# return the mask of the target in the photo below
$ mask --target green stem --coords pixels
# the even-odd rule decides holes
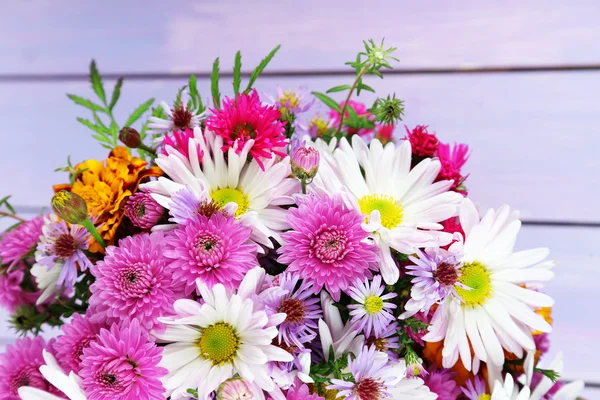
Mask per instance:
[[[156,150],[145,145],[146,144],[141,143],[138,147],[138,148],[143,150],[148,153],[153,155],[156,157],[157,155]]]
[[[88,217],[87,219],[80,224],[81,225],[87,229],[94,238],[99,245],[103,248],[106,248],[106,245],[104,241],[100,235],[92,222]]]
[[[0,216],[6,216],[12,218],[21,222],[26,222],[26,220],[13,214],[7,212],[1,211],[0,212]]]
[[[358,73],[354,82],[349,91],[345,101],[344,101],[341,112],[340,117],[340,121],[336,132],[336,136],[340,133],[343,125],[343,121],[345,113],[345,111],[351,98],[353,92],[358,84],[359,81],[366,72],[367,72],[368,69],[365,65]]]
[[[305,194],[307,193],[307,184],[306,179],[301,179],[301,183],[302,193]]]

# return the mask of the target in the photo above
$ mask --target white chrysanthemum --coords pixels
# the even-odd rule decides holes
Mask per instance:
[[[159,341],[170,342],[164,349],[161,365],[169,371],[165,384],[168,394],[173,400],[187,398],[187,388],[198,388],[199,400],[206,400],[221,383],[237,374],[243,379],[256,384],[266,392],[274,391],[276,387],[269,373],[267,363],[271,361],[289,362],[294,358],[287,352],[271,344],[278,333],[276,326],[285,319],[285,314],[275,314],[268,316],[251,298],[256,291],[256,287],[265,271],[260,268],[255,268],[248,273],[235,294],[226,291],[222,284],[218,284],[209,289],[198,280],[198,285],[204,304],[185,299],[176,301],[174,305],[177,316],[159,319],[167,325],[165,332],[154,332]]]
[[[516,212],[511,212],[507,205],[495,211],[490,209],[481,220],[473,203],[465,198],[460,210],[460,222],[466,236],[464,244],[456,241],[450,248],[451,252],[464,254],[460,260],[464,265],[458,270],[458,281],[471,289],[456,288],[457,294],[464,300],[460,302],[448,296],[435,311],[429,330],[422,340],[433,342],[444,340],[443,354],[443,366],[448,368],[454,365],[460,357],[464,366],[469,370],[478,370],[480,360],[500,367],[504,362],[504,349],[518,357],[523,357],[523,350],[531,351],[536,348],[530,331],[550,332],[552,328],[534,309],[553,306],[553,299],[547,295],[527,288],[553,278],[553,261],[542,261],[548,256],[548,249],[544,248],[512,252],[521,225]]]
[[[54,386],[66,395],[69,400],[86,400],[85,393],[82,388],[81,379],[71,371],[69,375],[65,374],[57,362],[53,355],[44,350],[43,355],[46,364],[40,367],[40,371],[45,378]],[[24,400],[61,400],[64,399],[39,389],[28,386],[23,386],[18,389],[19,396]]]
[[[344,137],[332,154],[321,144],[314,144],[320,150],[322,163],[311,187],[331,194],[342,193],[349,205],[366,215],[365,229],[372,233],[381,250],[381,274],[387,284],[393,284],[399,279],[399,271],[391,255],[390,248],[406,254],[412,254],[415,247],[438,246],[450,243],[452,237],[449,233],[439,232],[443,227],[438,223],[456,215],[462,195],[448,191],[453,181],[434,182],[441,167],[439,160],[425,159],[411,169],[411,146],[408,140],[399,145],[389,143],[384,147],[379,140],[373,140],[369,146],[356,134],[352,139],[352,147]]]
[[[168,155],[160,154],[155,161],[171,179],[160,178],[156,181],[147,183],[141,186],[150,190],[154,199],[161,205],[169,210],[172,206],[171,196],[187,187],[192,189],[199,200],[204,201],[207,193],[213,201],[222,207],[234,202],[237,206],[235,215],[243,224],[252,228],[251,239],[261,245],[272,248],[271,237],[280,242],[280,232],[289,228],[286,219],[287,211],[280,206],[293,204],[292,194],[299,190],[299,181],[289,177],[291,173],[289,157],[277,162],[275,158],[264,160],[264,171],[254,159],[248,162],[248,154],[254,140],[249,140],[238,155],[232,147],[227,153],[227,161],[221,148],[223,144],[222,138],[209,131],[202,134],[200,128],[194,128],[194,137],[189,139],[189,159],[175,148],[167,147]],[[198,145],[203,154],[202,160],[198,159]]]

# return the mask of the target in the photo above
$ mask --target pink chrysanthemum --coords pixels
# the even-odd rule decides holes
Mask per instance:
[[[427,129],[428,127],[424,125],[418,125],[411,131],[406,125],[405,128],[408,135],[404,139],[410,141],[413,154],[420,157],[433,157],[438,149],[439,145],[438,139],[434,133],[429,133]]]
[[[32,219],[21,224],[16,228],[0,236],[0,264],[7,265],[11,268],[27,254],[34,249],[42,234],[42,227],[44,223],[43,215]]]
[[[165,398],[164,394],[165,390],[160,379],[169,372],[158,365],[162,357],[162,349],[156,346],[150,339],[148,335],[141,327],[137,319],[133,319],[131,323],[125,323],[120,329],[117,324],[113,324],[110,330],[102,329],[96,340],[84,349],[80,373],[88,400],[111,400],[117,398],[123,400],[161,400]]]
[[[430,391],[438,395],[438,400],[456,400],[461,393],[461,389],[459,388],[454,380],[456,374],[447,369],[438,369],[436,365],[431,365],[428,370],[429,374],[425,375],[423,379],[426,386],[429,387]]]
[[[83,350],[88,347],[96,338],[100,331],[105,325],[98,323],[91,322],[89,316],[85,316],[75,313],[70,323],[63,325],[62,329],[63,333],[54,343],[53,347],[56,352],[56,356],[57,360],[63,369],[68,372],[73,370],[77,375],[80,370],[81,358],[83,354]]]
[[[286,394],[286,400],[325,400],[324,398],[316,394],[311,394],[307,385],[302,383],[297,377],[293,385]]]
[[[363,103],[354,100],[350,100],[347,107],[351,107],[355,111],[358,116],[367,116],[371,120],[375,118],[368,110],[367,106]],[[365,136],[373,132],[373,129],[364,129],[346,128],[348,135],[352,135],[357,134],[360,136]],[[329,119],[333,122],[333,126],[337,128],[340,122],[340,113],[333,109],[329,110]],[[344,119],[349,118],[349,113],[346,108],[344,115]],[[339,105],[342,109],[345,103],[343,100]]]
[[[391,124],[376,124],[375,138],[379,140],[384,145],[394,140],[394,136],[395,126]]]
[[[138,318],[147,330],[154,328],[158,325],[157,318],[168,313],[180,293],[180,287],[172,277],[171,269],[167,268],[169,260],[164,256],[165,250],[165,236],[160,230],[151,234],[146,233],[124,238],[119,241],[119,247],[111,246],[107,248],[105,258],[92,269],[92,273],[96,277],[96,281],[90,288],[92,295],[89,302],[95,311],[91,321],[100,322],[106,320],[110,323],[129,318]]]
[[[184,155],[188,160],[190,157],[190,151],[195,151],[198,157],[198,161],[201,162],[203,158],[204,153],[201,149],[199,143],[195,141],[190,141],[194,136],[194,131],[190,128],[185,128],[187,129],[173,131],[171,135],[166,135],[163,140],[163,154],[169,155],[169,146],[177,150]]]
[[[163,208],[154,200],[149,192],[139,192],[129,197],[125,205],[125,214],[131,221],[134,225],[142,229],[149,229],[156,225],[160,219],[163,213]]]
[[[21,264],[17,264],[12,270],[0,275],[0,305],[12,313],[15,311],[15,308],[22,305],[35,304],[39,293],[26,291],[20,286],[25,275],[24,266]]]
[[[219,212],[209,218],[200,215],[177,228],[167,240],[167,248],[164,253],[170,260],[169,268],[173,273],[174,280],[182,282],[186,285],[185,290],[187,296],[197,289],[196,279],[200,279],[210,288],[219,282],[229,289],[235,289],[242,280],[246,272],[257,265],[256,252],[256,245],[249,242],[251,229],[236,221],[235,217],[228,217]]]
[[[467,161],[470,155],[468,145],[464,144],[456,144],[453,146],[440,142],[436,154],[439,159],[441,164],[441,168],[436,181],[451,180],[454,182],[451,188],[451,190],[467,195],[466,189],[460,188],[469,175],[463,176],[461,173],[461,169]]]
[[[260,159],[271,159],[273,154],[284,158],[287,154],[283,150],[288,143],[284,133],[284,124],[279,119],[281,114],[275,107],[262,104],[256,91],[255,89],[249,94],[241,94],[236,99],[224,98],[222,109],[212,109],[213,115],[206,120],[207,127],[223,138],[223,152],[233,147],[239,155],[247,141],[253,140],[254,142],[249,152],[263,170],[265,167]]]
[[[331,197],[311,194],[300,200],[299,207],[290,209],[287,219],[294,230],[282,234],[284,244],[279,250],[279,262],[289,265],[288,272],[297,272],[302,279],[313,283],[313,290],[316,295],[324,286],[336,301],[339,300],[341,291],[345,291],[355,281],[373,277],[371,271],[377,268],[376,247],[364,242],[368,234],[360,227],[365,217],[354,210],[345,208],[340,196]]]
[[[45,364],[42,353],[46,345],[44,340],[40,335],[33,338],[17,339],[13,345],[8,345],[5,353],[0,356],[0,398],[4,400],[20,400],[18,393],[18,388],[24,386],[30,386],[56,395],[61,396],[60,392],[45,379],[39,370],[39,367]]]

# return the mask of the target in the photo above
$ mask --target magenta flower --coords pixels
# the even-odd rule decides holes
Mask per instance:
[[[464,182],[467,179],[468,175],[463,176],[461,173],[461,169],[467,161],[470,155],[468,145],[464,144],[454,144],[454,146],[444,143],[440,143],[437,150],[436,155],[439,159],[441,164],[441,168],[436,181],[451,180],[454,182],[451,188],[451,190],[467,195],[466,188],[458,189]]]
[[[50,270],[57,264],[61,265],[61,269],[57,282],[57,286],[73,287],[77,279],[78,270],[85,271],[93,265],[83,251],[88,249],[90,236],[87,230],[79,225],[71,225],[70,228],[64,220],[60,220],[52,213],[46,220],[43,230],[43,234],[37,247],[36,256],[36,263]]]
[[[83,354],[80,373],[88,400],[111,400],[117,398],[123,400],[163,400],[165,391],[160,379],[168,373],[166,369],[158,366],[162,356],[162,348],[158,347],[150,339],[146,331],[141,328],[137,319],[133,319],[129,324],[127,319],[121,328],[114,323],[109,331],[103,328],[95,341],[91,342],[90,346],[84,349]]]
[[[19,306],[24,305],[35,304],[40,292],[32,292],[24,290],[21,286],[25,273],[23,264],[19,263],[12,269],[0,275],[0,305],[12,313]]]
[[[44,340],[40,335],[32,338],[17,339],[13,345],[8,345],[5,353],[0,355],[0,398],[4,400],[20,400],[18,393],[18,389],[23,386],[30,386],[59,396],[61,393],[45,379],[39,370],[39,367],[45,364],[42,353],[46,345]]]
[[[150,330],[160,325],[157,321],[158,317],[168,314],[175,300],[180,296],[181,286],[172,279],[172,271],[167,267],[169,261],[164,254],[166,250],[164,234],[160,231],[149,234],[145,233],[124,238],[119,241],[119,247],[111,246],[107,247],[105,259],[99,262],[92,270],[92,274],[96,277],[96,281],[90,288],[92,295],[89,301],[95,312],[92,316],[92,322],[102,322],[108,320],[108,323],[117,322],[124,319],[137,318],[142,322],[145,329]]]
[[[134,225],[142,229],[149,229],[156,225],[160,219],[163,213],[163,209],[152,197],[150,193],[146,192],[138,192],[129,197],[125,205],[125,214],[131,221]]]
[[[186,296],[197,290],[196,279],[200,279],[210,288],[219,282],[229,289],[237,288],[246,273],[258,264],[256,257],[256,245],[249,242],[251,229],[237,222],[235,218],[225,216],[221,213],[216,213],[210,218],[200,215],[175,229],[167,240],[167,247],[164,253],[170,261],[169,268],[173,274],[173,279],[184,284]]]
[[[435,134],[436,133],[429,133],[427,129],[428,127],[424,125],[418,125],[411,131],[406,125],[405,128],[408,135],[403,139],[409,140],[411,144],[412,154],[421,157],[432,157],[436,154],[439,145],[439,141]]]
[[[388,326],[396,319],[393,314],[393,309],[397,308],[396,305],[388,301],[398,296],[396,293],[391,293],[383,294],[385,286],[382,283],[382,276],[377,274],[371,282],[368,278],[363,281],[357,281],[354,285],[349,288],[349,296],[359,304],[349,304],[348,309],[353,310],[349,313],[352,316],[351,323],[355,324],[355,329],[365,333],[366,337],[370,336],[372,331],[375,336],[381,335],[387,326]]]
[[[222,150],[226,151],[230,148],[234,148],[239,155],[247,141],[254,140],[249,152],[264,171],[264,166],[261,159],[270,159],[274,155],[282,157],[287,156],[283,150],[288,143],[284,133],[284,123],[279,121],[280,113],[275,107],[262,104],[256,91],[255,89],[249,94],[242,94],[234,99],[228,98],[224,99],[222,108],[211,110],[214,114],[206,120],[206,126],[217,135],[222,137],[224,145]]]
[[[0,238],[0,264],[7,265],[11,268],[25,256],[34,249],[42,234],[42,227],[44,223],[44,216],[40,216],[24,222],[14,229],[1,235]]]
[[[438,369],[436,365],[431,365],[428,370],[429,374],[425,375],[423,379],[426,386],[429,387],[430,391],[438,395],[438,400],[456,400],[461,393],[461,389],[459,388],[454,380],[456,374],[447,369]]]
[[[163,140],[163,154],[169,155],[169,147],[171,147],[178,151],[188,159],[191,158],[189,154],[190,150],[196,152],[199,162],[201,162],[204,154],[200,147],[200,143],[193,141],[188,140],[194,138],[194,131],[190,128],[186,128],[183,130],[175,130],[170,135],[166,135]]]
[[[320,159],[319,151],[314,148],[307,147],[303,146],[297,148],[294,152],[291,159],[291,166],[292,172],[298,179],[305,180],[314,178],[318,170]]]
[[[339,195],[333,198],[323,195],[310,194],[299,201],[299,207],[290,209],[287,219],[294,230],[282,234],[284,245],[277,251],[281,254],[278,261],[289,266],[287,271],[298,273],[302,279],[313,283],[313,293],[318,294],[324,286],[336,301],[340,298],[341,291],[346,291],[353,282],[372,277],[371,270],[377,269],[376,247],[366,242],[367,234],[361,227],[364,217],[355,210],[345,208]]]
[[[350,100],[347,107],[351,108],[355,111],[358,116],[366,116],[370,120],[374,120],[374,115],[369,112],[367,106],[363,103],[354,100]],[[350,136],[356,134],[360,136],[364,136],[368,135],[373,132],[373,129],[368,129],[364,128],[360,129],[350,128],[345,128]],[[333,127],[338,127],[340,120],[340,113],[334,109],[330,109],[329,114],[329,118],[333,123]],[[344,114],[344,119],[349,118],[349,113],[347,108]],[[342,109],[345,103],[343,100],[339,105]]]
[[[77,375],[80,370],[81,358],[83,354],[83,350],[89,346],[96,338],[100,331],[106,325],[91,322],[89,316],[85,316],[75,313],[71,322],[62,326],[63,334],[57,338],[53,345],[56,355],[57,360],[62,368],[67,372],[74,371]]]
[[[317,394],[311,394],[307,385],[302,383],[297,377],[293,385],[288,391],[286,395],[286,400],[326,400]]]

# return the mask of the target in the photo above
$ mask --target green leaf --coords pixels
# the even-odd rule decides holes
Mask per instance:
[[[8,202],[8,199],[10,199],[11,195],[8,195],[4,197],[5,198],[0,199],[0,207],[3,204]]]
[[[368,91],[374,93],[375,93],[375,90],[369,86],[364,84],[361,82],[360,86],[359,84],[359,89]]]
[[[105,108],[79,96],[71,94],[67,94],[68,97],[77,104],[85,107],[93,111],[95,111],[106,112]]]
[[[341,108],[339,104],[332,98],[324,94],[317,92],[312,92],[312,94],[320,100],[326,105],[330,108],[335,110],[339,113],[341,114]]]
[[[244,93],[249,93],[254,83],[275,55],[282,45],[278,45],[266,56],[252,72],[250,78],[248,85]]]
[[[241,53],[239,50],[236,54],[235,58],[233,74],[233,85],[234,93],[235,95],[239,94],[239,91],[241,83]]]
[[[113,120],[112,119],[110,126],[110,130],[112,137],[113,140],[112,143],[115,147],[116,146],[118,142],[118,136],[119,128],[115,121]]]
[[[153,103],[155,98],[151,98],[136,108],[136,109],[129,117],[125,123],[124,126],[128,127],[130,126],[140,118],[150,107]]]
[[[350,123],[355,123],[357,122],[359,118],[358,115],[353,107],[349,105],[347,105],[345,109],[348,113],[348,117],[347,121]]]
[[[12,225],[6,229],[5,230],[4,232],[8,232],[16,228],[22,224],[24,222],[20,221]]]
[[[187,86],[185,85],[178,89],[178,90],[174,104],[175,107],[181,105],[181,101],[183,93]]]
[[[326,93],[331,93],[338,92],[351,89],[351,86],[349,85],[339,85],[341,86],[337,86],[333,87],[326,91]]]
[[[219,72],[219,58],[216,58],[213,64],[213,67],[211,75],[211,92],[213,99],[213,103],[215,107],[220,108],[220,104],[219,81],[220,77]]]
[[[97,126],[101,127],[106,133],[110,133],[110,129],[106,126],[98,116],[96,112],[93,112],[94,120]]]
[[[120,93],[123,82],[123,78],[122,77],[118,79],[112,94],[110,104],[108,105],[108,109],[112,111],[112,110],[116,104],[116,103],[120,96]]]
[[[92,135],[93,138],[101,142],[107,143],[110,144],[112,143],[110,139],[107,137],[103,135],[97,134],[99,135]]]
[[[194,110],[196,110],[198,105],[197,99],[198,95],[197,84],[197,80],[194,74],[191,74],[189,80],[188,86],[188,90],[193,107]]]
[[[90,121],[86,119],[79,117],[77,117],[77,121],[95,132],[104,136],[105,136],[108,132],[101,127],[94,124]]]
[[[100,99],[105,106],[106,104],[106,97],[101,78],[94,59],[92,60],[90,66],[90,80],[94,91]]]

